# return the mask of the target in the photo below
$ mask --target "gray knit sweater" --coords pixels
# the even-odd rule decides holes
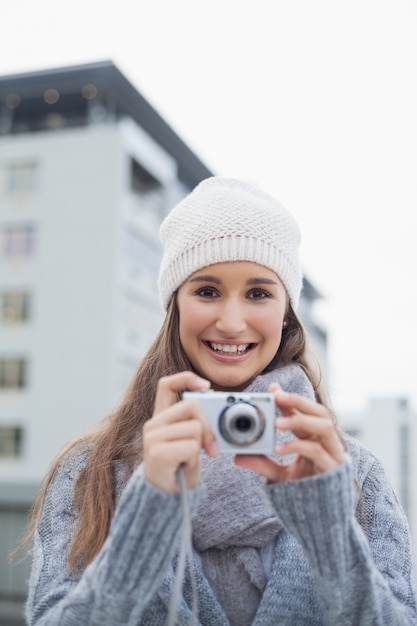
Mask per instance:
[[[345,462],[332,472],[284,484],[268,485],[266,489],[284,527],[279,533],[271,574],[254,621],[253,626],[297,625],[358,626],[372,625],[403,626],[417,623],[415,593],[407,522],[381,464],[373,454],[358,443],[351,440]],[[106,542],[95,560],[77,577],[68,572],[67,560],[77,518],[73,497],[75,481],[88,459],[86,451],[69,460],[59,468],[49,489],[43,515],[35,536],[32,568],[26,612],[28,624],[40,626],[164,626],[175,579],[175,556],[179,549],[181,534],[181,510],[179,496],[163,492],[148,484],[141,465],[133,473],[123,489]],[[206,626],[227,626],[228,622],[197,561],[195,565],[199,599],[199,624]],[[186,574],[177,624],[188,625],[191,614],[192,598],[190,580]],[[190,509],[195,512],[204,485],[190,492]],[[357,485],[362,492],[358,499]]]

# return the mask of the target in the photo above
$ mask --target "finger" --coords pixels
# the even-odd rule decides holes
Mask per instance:
[[[286,471],[285,467],[280,465],[273,460],[266,456],[260,455],[236,455],[234,461],[237,466],[255,471],[262,475],[270,482],[278,483],[284,481],[284,472]]]
[[[289,418],[283,417],[277,419],[275,423],[278,430],[291,430],[295,436],[299,438],[318,437],[324,441],[340,441],[333,423],[329,418],[323,419],[315,416],[300,414],[298,412]]]
[[[290,405],[286,406],[278,403],[277,397],[278,399],[281,393],[284,393],[282,389],[278,383],[272,383],[269,387],[269,391],[274,394],[275,401],[281,415],[285,417],[290,417],[294,413],[293,409]]]
[[[188,466],[195,465],[199,457],[200,449],[198,442],[193,438],[185,439],[171,441],[162,441],[148,448],[145,460],[145,466],[157,468],[160,474],[168,470],[176,471],[179,465],[183,464]]]
[[[203,425],[200,420],[196,419],[172,423],[167,425],[159,425],[147,432],[146,444],[149,446],[155,445],[161,441],[173,441],[183,439],[190,439],[192,438],[199,442],[201,448],[202,439]]]
[[[158,382],[155,400],[154,413],[158,413],[176,402],[178,398],[178,393],[180,393],[187,389],[192,390],[201,390],[208,389],[210,385],[209,381],[198,376],[192,372],[188,371],[160,378]]]
[[[311,462],[315,469],[315,473],[320,473],[332,470],[339,466],[344,461],[343,452],[334,456],[327,451],[318,440],[295,439],[274,448],[276,453],[283,456],[294,454],[296,454]]]
[[[316,401],[294,393],[288,393],[279,388],[274,388],[273,392],[277,405],[283,414],[286,413],[292,414],[297,410],[301,412],[320,417],[325,417],[329,416],[329,410],[323,405],[316,402]]]
[[[176,439],[175,432],[179,433],[178,438],[180,440],[182,432],[186,438],[188,433],[193,432],[201,445],[210,456],[217,456],[218,452],[218,447],[213,433],[208,423],[203,410],[197,400],[189,399],[177,402],[154,416],[144,424],[144,437],[147,444],[159,439]],[[174,425],[180,430],[171,429]],[[195,425],[189,426],[194,421]]]
[[[166,425],[181,421],[196,419],[202,420],[205,418],[203,410],[197,401],[192,399],[191,399],[177,401],[177,402],[154,414],[151,419],[145,422],[145,426],[150,429],[158,427],[163,424]]]
[[[145,475],[150,483],[159,488],[171,492],[178,492],[179,488],[176,473],[179,466],[183,465],[187,487],[191,488],[200,483],[200,447],[195,439],[183,439],[181,440],[163,442],[150,448],[146,456],[144,466]]]

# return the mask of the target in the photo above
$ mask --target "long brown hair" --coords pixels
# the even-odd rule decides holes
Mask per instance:
[[[114,462],[123,462],[129,476],[142,458],[142,426],[152,416],[158,380],[162,377],[192,368],[180,342],[179,333],[179,314],[175,294],[170,302],[165,319],[157,336],[141,363],[118,408],[98,424],[98,428],[73,440],[59,455],[50,469],[40,489],[31,514],[31,520],[27,536],[18,549],[28,544],[32,537],[40,520],[48,488],[60,464],[70,455],[88,446],[88,462],[78,477],[75,488],[75,502],[78,512],[78,526],[69,557],[69,569],[73,571],[90,563],[99,552],[108,534],[116,503],[114,479]],[[319,371],[312,361],[312,354],[308,346],[306,332],[290,304],[286,316],[287,324],[284,329],[280,346],[277,353],[265,371],[269,371],[280,366],[296,363],[300,365],[313,385],[317,402],[327,404],[323,380]]]

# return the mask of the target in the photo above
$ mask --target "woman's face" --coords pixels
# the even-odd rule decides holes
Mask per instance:
[[[180,325],[180,341],[195,371],[203,377],[211,381],[213,390],[242,390],[265,369],[277,352],[281,341],[283,321],[287,308],[286,290],[278,277],[273,271],[255,263],[241,261],[221,263],[207,266],[191,275],[180,287],[177,296]]]

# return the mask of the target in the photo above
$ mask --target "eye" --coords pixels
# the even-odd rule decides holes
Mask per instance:
[[[248,299],[260,300],[271,297],[270,293],[264,289],[261,289],[257,288],[252,290],[247,294]]]
[[[216,290],[212,287],[206,286],[197,290],[196,294],[201,297],[206,298],[213,298],[217,296],[218,294]]]

